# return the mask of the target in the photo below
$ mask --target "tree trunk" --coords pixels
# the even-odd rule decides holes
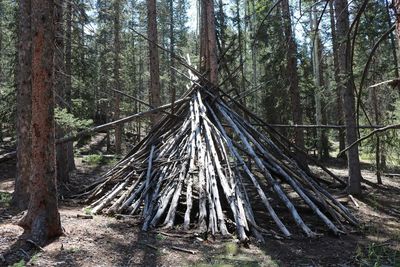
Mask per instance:
[[[63,9],[64,1],[60,0],[55,4],[55,54],[54,58],[55,66],[54,71],[55,87],[55,91],[57,95],[56,100],[57,106],[61,108],[66,108],[65,97],[65,77],[64,48],[64,37],[63,14]],[[56,154],[57,176],[59,183],[62,184],[69,182],[68,154],[68,147],[66,143],[65,144],[61,144],[56,147]],[[60,138],[64,136],[68,132],[59,125],[56,125],[56,138]]]
[[[396,22],[395,20],[396,26],[396,31],[397,39],[400,46],[400,15],[399,17],[400,11],[400,0],[393,0],[392,4],[393,6],[394,12],[396,15]]]
[[[348,146],[357,140],[357,128],[355,114],[355,106],[354,83],[351,67],[350,56],[351,48],[349,42],[347,42],[347,33],[349,29],[349,19],[348,4],[347,0],[335,0],[336,28],[337,26],[338,54],[338,59],[340,83],[340,89],[342,93],[343,101],[343,108],[345,117],[346,133],[346,142]],[[348,150],[347,156],[348,160],[349,175],[348,180],[348,194],[361,195],[361,180],[362,180],[360,168],[358,144]]]
[[[58,213],[56,182],[55,153],[54,114],[54,96],[53,92],[54,80],[53,70],[54,66],[54,44],[55,40],[54,31],[54,2],[50,0],[32,0],[32,77],[32,154],[31,158],[32,168],[32,174],[30,186],[30,199],[27,213],[22,219],[20,223],[32,240],[41,245],[45,244],[49,239],[61,235],[62,231],[59,212]]]
[[[171,56],[170,54],[170,83],[169,88],[170,86],[171,99],[171,103],[174,103],[176,98],[176,78],[175,63],[175,59],[172,55],[175,51],[175,45],[174,24],[174,9],[173,0],[169,0],[169,4],[170,26],[169,30],[170,46]],[[174,111],[174,107],[172,107],[171,112],[173,115]]]
[[[200,17],[201,23],[200,27],[201,29],[200,44],[201,42],[200,53],[201,65],[200,70],[203,72],[207,72],[207,76],[210,82],[214,85],[218,85],[218,67],[217,50],[216,31],[214,9],[213,0],[201,0]]]
[[[316,6],[315,3],[312,8],[311,14],[312,20],[312,28],[313,36],[312,34],[313,42],[313,48],[312,52],[313,66],[314,79],[315,91],[314,97],[315,101],[315,119],[316,125],[321,125],[322,121],[322,116],[321,93],[322,88],[321,75],[321,68],[320,59],[321,61],[320,52],[320,40],[319,31],[317,28],[317,20],[318,22]],[[317,135],[317,142],[318,158],[321,159],[322,157],[322,129],[316,129]]]
[[[375,152],[376,166],[377,184],[382,184],[381,173],[381,145],[380,138],[379,134],[377,135],[376,136],[376,148]],[[380,119],[378,99],[376,91],[376,87],[374,87],[371,92],[372,94],[372,101],[375,118],[375,121],[376,125],[380,125],[381,122]]]
[[[31,125],[32,107],[31,98],[32,90],[31,79],[32,75],[31,70],[31,66],[32,52],[31,47],[32,43],[31,38],[31,0],[19,1],[19,23],[18,38],[19,36],[18,53],[17,80],[17,166],[17,172],[15,182],[15,188],[13,196],[13,203],[18,209],[23,210],[27,208],[29,199],[29,195],[28,191],[31,172]]]
[[[292,32],[291,17],[288,0],[283,0],[281,3],[282,7],[283,25],[284,29],[283,29],[285,37],[285,44],[287,45],[286,62],[287,75],[289,84],[289,91],[291,106],[292,115],[292,119],[294,124],[303,124],[302,115],[303,111],[301,106],[299,85],[297,69],[297,48],[294,37]],[[299,128],[294,129],[295,134],[294,139],[297,146],[304,149],[304,134],[303,129]],[[299,163],[304,167],[308,166],[307,165],[306,159],[302,153],[297,153],[296,157]]]
[[[338,48],[336,32],[336,25],[334,12],[333,1],[329,1],[330,15],[330,23],[332,39],[332,46],[334,66],[334,76],[336,88],[336,97],[337,95],[336,101],[337,109],[336,116],[336,120],[338,125],[343,125],[344,121],[343,108],[343,103],[341,94],[340,89],[339,67],[338,58]],[[345,129],[339,129],[338,131],[339,147],[339,152],[345,149]],[[346,154],[343,153],[342,159],[346,159]]]
[[[395,69],[395,74],[396,78],[400,78],[397,53],[396,45],[394,35],[392,31],[390,34],[390,41],[393,58],[393,61]],[[390,12],[388,0],[385,0],[385,2],[387,17],[388,26],[389,28],[392,27],[392,22],[390,14]],[[398,82],[397,87],[397,88],[400,93],[400,85]],[[398,25],[396,25],[396,28],[398,28]],[[398,14],[400,13],[395,13]]]
[[[147,19],[148,27],[147,29],[149,41],[148,43],[149,49],[149,63],[150,79],[149,98],[149,102],[152,107],[157,107],[161,105],[160,90],[160,84],[159,55],[157,46],[158,40],[157,21],[156,0],[146,0],[147,4]],[[156,113],[151,116],[151,124],[154,125],[158,121],[160,117],[160,113]]]
[[[120,30],[121,32],[120,19],[121,5],[120,0],[115,0],[114,3],[114,62],[114,68],[113,72],[114,76],[115,89],[121,91],[121,87],[120,66],[121,68],[120,55],[121,51],[120,46]],[[122,125],[117,125],[115,129],[115,150],[117,154],[121,154],[122,138]],[[118,120],[120,116],[120,107],[121,95],[117,93],[115,95],[114,118],[114,120]]]
[[[72,1],[66,1],[66,18],[65,51],[65,100],[67,104],[67,110],[70,114],[72,112],[71,107],[72,109],[72,96],[71,98],[72,90],[72,35],[71,37],[72,31]],[[67,148],[68,170],[71,171],[75,169],[74,155],[73,146],[73,142],[69,142],[66,144]]]

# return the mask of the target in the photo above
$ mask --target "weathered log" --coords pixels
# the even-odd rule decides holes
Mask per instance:
[[[311,237],[316,235],[304,222],[297,207],[299,201],[307,205],[328,229],[337,234],[342,233],[342,223],[357,223],[351,213],[298,165],[291,157],[290,149],[282,143],[278,145],[240,116],[222,99],[217,94],[193,83],[194,90],[185,96],[191,100],[181,104],[175,113],[180,119],[170,116],[164,116],[138,145],[110,170],[103,175],[98,185],[92,189],[91,198],[96,200],[90,206],[96,214],[103,211],[107,213],[140,214],[144,219],[142,229],[146,231],[157,226],[171,228],[177,225],[178,216],[183,219],[184,230],[196,229],[202,233],[229,235],[229,225],[234,226],[239,240],[246,241],[250,233],[261,242],[265,242],[264,235],[277,236],[272,229],[268,230],[259,226],[248,193],[256,193],[270,216],[284,236],[292,236],[278,214],[282,210],[274,208],[272,203],[279,202],[285,205],[297,225],[306,235]],[[292,195],[300,196],[295,202]],[[255,163],[253,170],[249,165]],[[280,183],[286,183],[285,188]],[[274,197],[271,203],[270,196]],[[250,161],[245,161],[246,156]]]

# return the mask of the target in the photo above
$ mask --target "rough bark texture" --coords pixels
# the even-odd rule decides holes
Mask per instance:
[[[67,104],[68,103],[64,103],[65,99],[65,73],[64,50],[64,37],[63,14],[63,9],[64,1],[60,0],[55,4],[55,54],[54,58],[55,66],[54,70],[55,84],[55,91],[57,95],[56,99],[56,103],[58,107],[62,108],[66,108]],[[60,183],[67,183],[69,180],[68,155],[68,144],[61,144],[56,147],[56,150],[57,178]],[[60,125],[56,125],[56,137],[59,138],[63,137],[67,131]]]
[[[121,5],[120,0],[115,0],[114,3],[114,62],[114,81],[115,85],[114,86],[116,90],[121,90],[121,83],[120,70],[121,66],[120,57],[120,30],[121,32],[120,19]],[[121,154],[122,138],[122,125],[117,125],[115,129],[115,149],[117,154]],[[115,94],[114,118],[114,120],[119,119],[120,115],[120,108],[121,94]]]
[[[302,124],[302,113],[303,113],[300,100],[300,92],[298,83],[297,62],[297,48],[292,31],[291,24],[291,18],[288,0],[284,0],[281,2],[282,8],[283,23],[285,39],[287,47],[287,53],[286,57],[287,63],[287,74],[289,85],[289,90],[290,100],[292,108],[292,119],[294,124]],[[304,134],[303,129],[296,128],[294,131],[295,133],[294,140],[295,138],[295,143],[299,148],[304,148]],[[296,156],[299,161],[302,165],[306,165],[306,160],[302,154],[297,154]]]
[[[23,210],[27,208],[29,199],[28,189],[31,170],[30,164],[31,154],[31,139],[30,135],[31,123],[31,116],[32,112],[31,107],[31,60],[32,56],[31,47],[31,0],[19,1],[19,38],[18,51],[17,82],[17,168],[17,173],[15,183],[15,189],[13,197],[13,204],[19,209]]]
[[[395,20],[396,26],[396,33],[397,39],[400,45],[400,0],[393,0],[392,4],[393,6],[394,12],[396,15],[396,22]]]
[[[148,36],[150,41],[148,43],[149,47],[150,79],[149,100],[150,106],[157,107],[161,105],[160,91],[159,56],[158,49],[156,45],[158,43],[157,18],[156,4],[156,0],[146,0],[147,4],[147,10]],[[156,113],[151,116],[151,122],[153,126],[159,119],[160,114]]]
[[[57,203],[55,155],[54,112],[54,96],[53,92],[54,80],[53,70],[54,66],[53,60],[54,56],[54,2],[50,0],[32,0],[32,61],[32,154],[31,158],[32,168],[32,174],[30,186],[30,200],[27,213],[22,219],[20,224],[31,237],[35,241],[41,245],[45,244],[48,240],[62,234],[62,230],[60,220]]]
[[[217,51],[216,30],[214,8],[213,1],[209,0],[201,0],[201,13],[200,17],[201,21],[201,35],[200,37],[201,41],[200,54],[201,64],[200,68],[202,72],[207,72],[207,76],[210,82],[214,85],[218,85],[218,66]]]
[[[338,51],[336,31],[336,25],[334,12],[333,1],[329,1],[330,19],[330,23],[332,39],[333,60],[334,62],[334,74],[336,89],[336,94],[337,98],[336,100],[337,108],[336,119],[338,125],[343,125],[344,121],[343,117],[344,117],[343,113],[342,98],[340,90],[339,66],[338,59]],[[345,147],[345,133],[344,129],[340,129],[338,132],[339,146],[339,150],[342,151]],[[346,158],[345,154],[343,154],[342,158]]]
[[[349,29],[349,19],[348,4],[347,0],[335,0],[335,9],[337,33],[338,45],[338,59],[340,83],[341,91],[343,99],[343,108],[345,117],[346,133],[346,142],[348,146],[357,140],[357,133],[355,113],[355,106],[354,83],[351,71],[350,55],[351,47],[349,47],[347,40],[347,33]],[[361,194],[361,180],[362,180],[360,168],[358,145],[355,145],[347,152],[349,173],[348,184],[348,192],[351,194],[357,195]]]

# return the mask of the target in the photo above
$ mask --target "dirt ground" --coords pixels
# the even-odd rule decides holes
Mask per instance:
[[[339,237],[330,234],[321,228],[317,229],[321,236],[312,240],[300,235],[289,239],[266,238],[266,244],[260,245],[253,239],[247,247],[237,244],[235,239],[222,239],[218,237],[214,240],[206,240],[192,232],[167,231],[159,230],[151,232],[142,232],[140,228],[140,217],[117,218],[104,216],[95,216],[91,219],[85,219],[77,216],[85,214],[84,204],[74,199],[68,199],[68,191],[94,181],[107,167],[106,162],[90,163],[82,156],[76,160],[77,169],[68,188],[64,188],[65,194],[60,202],[61,221],[66,234],[40,250],[20,237],[23,231],[15,224],[23,214],[17,214],[8,206],[13,188],[13,180],[15,176],[15,162],[7,162],[0,165],[0,266],[400,266],[400,176],[383,176],[383,185],[376,185],[374,172],[365,169],[362,176],[366,179],[363,197],[356,200],[358,208],[350,200],[346,203],[354,212],[360,222],[360,226]],[[338,175],[344,177],[347,170],[336,166],[329,169]],[[311,213],[304,216],[305,222],[313,222],[314,218]]]

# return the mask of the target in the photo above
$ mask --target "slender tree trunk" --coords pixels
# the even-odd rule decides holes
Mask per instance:
[[[67,110],[70,114],[72,111],[71,109],[72,105],[72,96],[71,98],[72,90],[72,35],[71,37],[72,31],[72,1],[66,1],[66,23],[65,46],[65,100],[67,104]],[[73,142],[66,143],[67,149],[68,167],[68,171],[71,171],[75,169],[74,155],[73,146]]]
[[[53,92],[54,80],[54,44],[55,40],[54,31],[54,2],[50,0],[32,0],[32,94],[32,154],[31,158],[32,168],[32,174],[30,186],[30,199],[27,213],[22,219],[20,224],[31,237],[35,241],[41,245],[45,244],[49,239],[61,235],[62,231],[59,212],[58,213],[56,182],[55,153],[54,114],[54,96]]]
[[[347,40],[347,33],[349,29],[349,19],[348,4],[347,0],[335,0],[335,7],[336,21],[338,45],[338,59],[340,83],[343,100],[343,108],[345,117],[346,133],[346,142],[348,146],[357,140],[357,133],[355,113],[355,106],[354,83],[351,67],[350,56],[351,48]],[[348,184],[348,190],[349,194],[360,195],[361,193],[361,181],[362,179],[360,167],[358,145],[355,145],[347,152],[349,173]]]
[[[150,106],[157,107],[161,105],[160,90],[160,79],[159,60],[159,56],[158,49],[156,45],[158,42],[157,19],[156,0],[146,0],[147,6],[147,19],[148,27],[147,29],[149,40],[148,44],[149,48],[149,64],[150,78],[149,99]],[[159,119],[161,113],[156,113],[151,116],[151,124],[154,125]]]
[[[3,22],[1,18],[0,21],[0,51],[3,51]],[[2,64],[0,64],[0,87],[2,86],[3,80],[3,73]],[[0,142],[4,141],[3,140],[3,125],[1,120],[0,122]],[[4,9],[1,0],[0,3],[0,11],[1,13],[5,12],[2,10]],[[0,62],[2,62],[2,54],[0,54]]]
[[[64,1],[60,0],[55,4],[55,54],[54,59],[55,65],[54,72],[56,99],[57,106],[64,109],[67,103],[64,103],[65,99],[65,73],[64,50],[64,30],[63,9]],[[62,184],[69,182],[68,150],[68,145],[67,143],[61,144],[56,147],[56,154],[57,176],[59,183]],[[56,138],[60,138],[64,136],[66,132],[66,129],[63,129],[61,125],[56,125]]]
[[[315,117],[316,125],[321,125],[322,119],[321,91],[322,89],[321,75],[320,52],[320,48],[319,31],[317,28],[317,13],[315,3],[312,8],[311,14],[312,20],[312,26],[313,36],[312,34],[313,42],[313,49],[312,53],[314,78],[315,92],[314,96],[315,102]],[[318,158],[322,158],[322,129],[316,129],[317,135],[317,142]]]
[[[173,0],[169,0],[169,5],[170,25],[169,29],[170,49],[171,53],[170,58],[170,84],[169,86],[171,94],[171,103],[174,103],[176,98],[176,78],[175,63],[175,59],[172,55],[172,53],[175,53],[175,45],[174,24],[174,9]],[[174,113],[174,111],[173,106],[171,112]]]
[[[240,1],[236,0],[236,18],[238,37],[238,45],[239,61],[239,65],[241,76],[240,85],[239,94],[245,90],[245,74],[243,54],[246,51],[243,51],[243,39],[242,26],[242,22],[240,14]],[[245,98],[242,98],[243,102]]]
[[[31,48],[32,44],[31,37],[31,0],[27,0],[25,1],[19,1],[19,28],[18,35],[19,39],[18,50],[17,82],[17,172],[15,182],[15,188],[13,196],[13,204],[19,209],[23,210],[27,208],[29,199],[29,195],[28,191],[31,172],[31,127],[32,105],[31,99],[32,89],[31,81],[32,75],[31,70],[32,62],[32,52]]]
[[[343,103],[341,94],[340,89],[339,67],[338,58],[338,48],[336,32],[336,25],[334,12],[333,1],[329,1],[330,19],[330,23],[332,39],[332,46],[334,66],[334,76],[336,87],[336,106],[337,104],[336,120],[338,125],[344,125]],[[345,130],[341,128],[338,132],[339,147],[339,151],[345,150]],[[344,153],[342,158],[346,159],[346,155]]]
[[[393,32],[391,32],[390,35],[391,48],[393,57],[393,61],[395,69],[395,74],[396,78],[400,78],[400,76],[397,56],[397,52],[395,40]],[[385,1],[387,16],[388,27],[390,28],[392,25],[392,21],[391,19],[389,5],[388,0],[385,0]],[[400,92],[400,84],[397,84],[398,91]],[[398,28],[398,26],[395,27]]]
[[[397,40],[399,43],[400,45],[400,0],[393,0],[392,4],[393,6],[394,13],[396,14],[396,22],[395,20],[396,26],[396,32]]]
[[[289,85],[289,91],[291,106],[292,115],[292,119],[294,124],[303,124],[302,115],[303,111],[301,106],[299,85],[297,69],[297,48],[295,40],[292,32],[291,17],[288,0],[283,0],[281,3],[282,9],[283,23],[285,39],[285,44],[287,45],[286,64],[287,74]],[[294,129],[295,134],[294,139],[295,139],[295,143],[299,148],[304,148],[304,134],[303,129],[299,128]],[[301,164],[305,167],[307,164],[306,159],[303,154],[299,153],[295,155],[300,164]]]
[[[377,184],[382,184],[381,173],[381,147],[380,136],[376,134],[376,148],[375,152],[376,166]],[[372,97],[372,101],[375,118],[375,121],[376,125],[380,125],[381,122],[380,119],[378,99],[376,91],[376,87],[375,87],[371,89]]]
[[[250,21],[250,29],[252,38],[251,39],[252,44],[251,51],[252,71],[252,80],[253,86],[255,89],[258,84],[257,62],[258,48],[258,43],[256,39],[258,37],[254,36],[256,35],[257,23],[257,18],[256,14],[255,1],[251,0],[252,13]],[[256,105],[256,108],[258,108],[258,105]]]
[[[120,46],[120,33],[121,29],[120,22],[120,13],[121,5],[120,0],[115,0],[114,3],[114,62],[114,81],[116,90],[121,90],[121,86],[120,67],[121,67],[120,56],[121,51]],[[122,138],[122,125],[117,125],[115,128],[115,149],[117,154],[121,154]],[[120,115],[120,104],[121,98],[120,94],[116,93],[115,96],[114,116],[114,120],[119,119]]]

